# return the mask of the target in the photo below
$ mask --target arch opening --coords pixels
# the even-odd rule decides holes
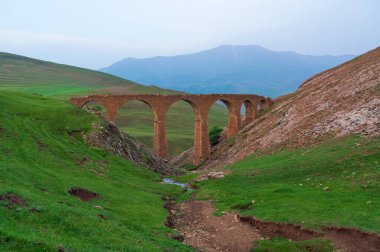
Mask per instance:
[[[216,145],[222,140],[226,137],[227,130],[229,118],[229,111],[228,107],[230,103],[228,101],[224,100],[217,100],[210,108],[208,112],[207,118],[209,131],[209,139],[211,147]]]
[[[119,128],[125,132],[143,143],[148,147],[152,149],[153,147],[153,136],[154,138],[153,127],[154,117],[153,112],[149,104],[144,101],[137,100],[133,100],[124,103],[117,111],[116,116],[115,123]]]
[[[107,110],[105,106],[101,103],[97,101],[93,100],[86,102],[85,104],[81,106],[81,110],[82,109],[97,116],[99,116],[107,120]]]
[[[194,128],[195,116],[197,109],[196,104],[191,101],[187,100],[179,100],[171,104],[167,111],[165,120],[166,124],[166,137],[167,141],[169,158],[172,158],[193,147],[194,141]]]
[[[253,122],[255,118],[256,114],[256,109],[254,105],[254,102],[248,99],[245,99],[242,103],[241,108],[241,112],[242,118],[241,122],[242,124],[242,128]]]
[[[260,100],[260,101],[257,106],[257,111],[260,112],[264,111],[265,110],[266,100]]]

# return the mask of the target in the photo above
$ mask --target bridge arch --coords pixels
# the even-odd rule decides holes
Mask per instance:
[[[257,111],[260,112],[264,110],[266,101],[265,99],[261,99],[257,105]]]
[[[172,157],[178,155],[185,150],[193,147],[195,133],[195,124],[197,112],[198,111],[197,104],[190,100],[186,99],[179,99],[172,102],[168,107],[165,117],[168,151],[168,156]]]
[[[223,137],[225,137],[227,132],[228,127],[229,115],[229,110],[226,104],[226,101],[216,100],[211,106],[208,111],[207,117],[209,136],[210,138],[210,132],[213,131],[215,135],[216,133],[221,131]],[[213,139],[209,138],[211,148],[218,143],[221,139],[216,139],[214,134]],[[219,116],[214,116],[217,115]]]
[[[244,117],[242,121],[242,127],[244,127],[253,122],[256,116],[257,110],[255,103],[253,99],[244,99],[242,102],[242,107],[241,111],[245,112],[244,113]]]
[[[86,111],[101,117],[107,120],[107,115],[108,115],[106,107],[100,102],[99,102],[95,100],[90,100],[92,101],[85,102],[80,108]]]
[[[83,109],[86,105],[88,105],[92,103],[95,103],[100,104],[105,107],[105,106],[102,102],[95,99],[90,99],[92,100],[88,100],[83,102],[79,105],[79,108]]]
[[[154,128],[154,116],[153,111],[151,107],[148,103],[138,99],[131,99],[122,103],[121,105],[117,110],[114,123],[118,127],[132,136],[136,138],[150,148],[153,148]]]

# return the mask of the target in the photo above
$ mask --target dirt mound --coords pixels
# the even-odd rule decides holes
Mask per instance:
[[[86,189],[80,188],[72,188],[67,192],[71,195],[78,198],[83,201],[89,201],[95,198],[98,199],[100,198],[100,195],[98,193],[92,192]]]
[[[295,148],[310,145],[331,137],[340,137],[354,133],[358,133],[364,136],[374,137],[380,135],[380,48],[377,48],[346,63],[317,75],[304,82],[295,93],[274,99],[275,104],[264,114],[257,119],[254,123],[247,126],[237,135],[234,141],[224,141],[217,145],[217,149],[212,154],[211,159],[204,168],[220,166],[233,163],[254,152],[280,149],[285,146]]]
[[[7,202],[7,206],[8,208],[12,208],[16,206],[20,206],[24,207],[28,206],[28,205],[27,201],[20,196],[10,192],[5,194],[0,195],[0,201],[5,201]]]

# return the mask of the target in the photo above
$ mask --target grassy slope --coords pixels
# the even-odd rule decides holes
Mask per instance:
[[[109,93],[117,91],[117,93],[171,93],[171,91],[152,86],[148,87],[107,74],[85,69],[43,61],[6,53],[0,53],[0,90],[10,90],[34,93],[66,100],[70,97],[76,95],[84,95],[92,93]],[[167,121],[168,127],[168,136],[169,150],[170,154],[175,155],[193,146],[194,114],[190,105],[184,102],[176,102],[168,113]],[[119,118],[117,121],[117,125],[146,144],[148,146],[152,147],[153,125],[153,118],[151,110],[146,105],[141,102],[136,102],[124,106],[119,112]],[[210,111],[209,122],[210,126],[218,125],[223,126],[227,124],[227,110],[221,106],[214,106]],[[180,117],[182,123],[178,125],[178,117]]]
[[[323,225],[355,227],[364,230],[380,233],[380,138],[374,139],[363,139],[356,136],[352,136],[344,139],[333,140],[315,147],[293,151],[286,150],[265,156],[250,156],[239,162],[226,168],[232,171],[232,174],[222,179],[200,182],[200,190],[196,193],[200,199],[211,199],[215,202],[218,212],[232,210],[240,210],[243,214],[256,216],[261,219],[282,222],[301,224],[306,227],[317,228]],[[252,200],[256,201],[253,205]]]
[[[160,184],[160,177],[150,171],[97,149],[88,148],[78,136],[70,136],[68,133],[74,130],[88,131],[91,123],[97,120],[94,116],[72,107],[65,102],[45,98],[40,96],[21,94],[2,90],[0,94],[0,194],[12,192],[21,196],[27,200],[28,206],[16,206],[8,209],[5,201],[0,201],[0,251],[57,251],[58,246],[62,245],[66,251],[102,251],[106,250],[161,251],[189,250],[186,246],[164,235],[172,231],[163,225],[167,213],[163,207],[162,196],[179,194],[179,189],[174,186]],[[68,194],[70,187],[82,187],[100,193],[101,198],[87,202],[83,202]],[[86,156],[90,161],[85,165],[100,172],[99,162],[108,162],[104,176],[96,175],[77,163]],[[106,216],[108,220],[99,219],[98,214]],[[100,205],[102,209],[95,208]]]
[[[311,251],[318,252],[335,252],[334,246],[330,242],[326,240],[318,239],[299,241],[291,241],[287,239],[276,238],[268,240],[259,240],[253,250],[253,252],[307,252]]]

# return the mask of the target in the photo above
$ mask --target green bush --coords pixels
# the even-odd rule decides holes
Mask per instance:
[[[213,146],[219,143],[219,139],[223,130],[223,128],[216,126],[214,126],[209,132],[210,145],[211,144]]]

